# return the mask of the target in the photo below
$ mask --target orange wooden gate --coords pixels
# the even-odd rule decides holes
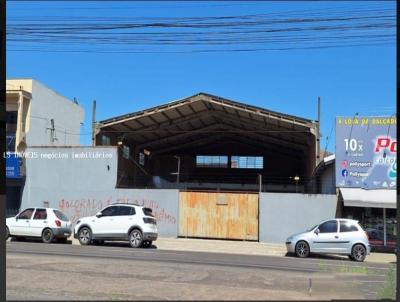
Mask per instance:
[[[187,237],[210,238],[253,240],[258,241],[258,194],[250,193],[228,193],[206,192],[180,192],[179,213],[179,236]]]

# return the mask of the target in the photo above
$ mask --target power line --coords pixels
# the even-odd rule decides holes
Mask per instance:
[[[303,15],[288,16],[282,13],[274,14],[265,13],[241,15],[190,17],[130,17],[125,19],[121,16],[109,17],[86,17],[54,16],[50,17],[40,16],[8,20],[7,40],[11,51],[64,52],[117,53],[195,53],[218,52],[237,52],[304,49],[316,49],[336,47],[389,45],[395,42],[396,17],[393,9],[383,8],[370,8],[365,10],[344,11],[345,15],[333,11],[308,13],[304,10]],[[23,44],[23,48],[14,47]],[[98,45],[102,48],[92,48]]]

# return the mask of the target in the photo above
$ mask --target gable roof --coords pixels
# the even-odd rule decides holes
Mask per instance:
[[[233,107],[237,110],[243,110],[250,111],[255,113],[284,118],[297,121],[301,123],[310,123],[314,122],[311,120],[292,115],[281,113],[274,111],[251,105],[231,100],[210,94],[209,93],[199,92],[197,94],[174,101],[169,102],[165,104],[153,107],[143,110],[103,120],[98,123],[105,126],[118,122],[137,118],[151,114],[168,110],[172,110],[177,108],[182,107],[188,104],[192,104],[196,102],[207,102],[216,103]]]
[[[292,156],[300,157],[314,148],[317,128],[318,123],[311,120],[289,115],[226,99],[206,93],[199,93],[192,96],[148,109],[100,121],[97,126],[99,133],[120,137],[133,142],[136,148],[149,148],[158,152],[170,152],[179,148],[198,148],[205,145],[211,146],[216,143],[222,143],[231,142],[250,145],[263,150],[267,148],[273,152],[288,153]]]

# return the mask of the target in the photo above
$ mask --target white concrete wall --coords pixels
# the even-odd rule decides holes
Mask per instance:
[[[25,90],[31,93],[32,97],[28,111],[26,140],[27,146],[76,146],[80,145],[80,134],[81,124],[84,120],[84,109],[78,105],[37,81],[32,79],[16,79],[12,80],[7,80],[7,89],[20,89],[20,85]],[[54,119],[56,140],[52,143],[51,139],[51,133],[49,129],[51,125],[50,119]]]
[[[117,175],[117,147],[32,147],[27,149],[31,158],[26,159],[27,178],[23,193],[21,208],[32,206],[43,206],[44,202],[48,202],[50,207],[58,208],[65,212],[74,223],[81,217],[92,215],[110,203],[121,202],[135,202],[152,208],[157,218],[160,236],[174,237],[178,235],[178,221],[179,191],[174,189],[116,189]],[[324,219],[335,217],[336,207],[336,195],[313,195],[289,193],[261,193],[260,198],[260,231],[259,238],[261,242],[268,242],[283,243],[289,235],[305,230]],[[85,155],[93,158],[77,158],[72,156]]]
[[[308,194],[284,193],[260,193],[260,217],[259,215],[260,228],[259,238],[261,242],[278,243],[284,243],[287,237],[293,234],[304,231],[323,220],[331,218],[335,218],[337,200],[336,195]]]
[[[44,202],[48,202],[50,207],[59,208],[75,223],[81,217],[93,215],[109,204],[117,202],[135,202],[152,208],[157,218],[160,236],[176,237],[178,233],[178,206],[179,190],[141,189],[116,189],[117,175],[117,147],[54,147],[48,148],[41,147],[27,149],[34,158],[26,158],[27,177],[22,198],[21,208],[32,206],[43,206]],[[72,154],[89,154],[89,151],[108,158],[72,158]],[[69,155],[68,159],[55,158],[49,159],[51,155],[59,157]]]

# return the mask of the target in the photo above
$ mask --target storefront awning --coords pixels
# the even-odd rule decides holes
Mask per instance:
[[[384,189],[374,190],[367,190],[359,188],[340,188],[344,203],[344,206],[364,207],[381,208],[397,208],[396,201],[396,190],[388,190]]]

